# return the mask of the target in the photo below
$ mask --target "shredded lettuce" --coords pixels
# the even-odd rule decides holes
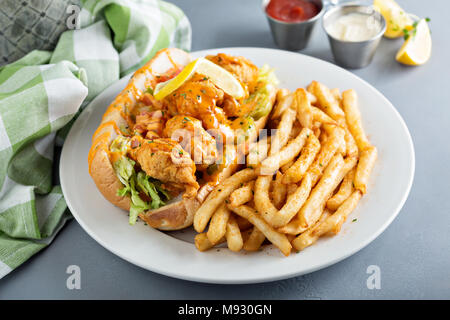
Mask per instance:
[[[171,197],[167,190],[163,188],[161,182],[159,180],[149,177],[149,179],[154,186],[155,186],[156,190],[164,196],[166,200],[170,200],[171,198]]]
[[[122,158],[115,162],[114,164],[114,168],[117,175],[122,184],[127,188],[131,188],[130,187],[129,181],[134,172],[134,168],[135,162],[132,160],[125,157],[122,157]]]
[[[166,204],[161,200],[155,185],[151,182],[149,181],[150,177],[143,172],[139,172],[137,175],[137,183],[139,188],[148,196],[152,199],[152,201],[150,205],[152,209],[156,209]]]
[[[269,86],[277,86],[279,82],[276,76],[275,77],[274,69],[269,67],[268,65],[265,65],[259,69],[258,81],[257,90],[250,95],[243,103],[256,103],[256,105],[252,111],[249,115],[250,116],[257,120],[262,117],[267,115],[270,111],[272,106],[270,102],[270,95]]]
[[[130,225],[134,225],[139,214],[140,213],[149,209],[157,209],[166,204],[160,197],[164,197],[166,200],[170,200],[170,195],[161,187],[161,183],[157,180],[151,178],[142,171],[136,174],[134,167],[135,162],[125,156],[124,156],[114,163],[114,168],[117,175],[124,187],[118,190],[117,193],[120,196],[125,196],[130,195],[131,201],[129,219]],[[140,195],[141,191],[151,199],[151,200],[147,202],[142,199]]]
[[[271,68],[266,64],[260,68],[258,77],[258,81],[261,82],[267,83],[276,86],[279,84],[279,81],[276,76],[274,72],[276,70],[273,68]]]
[[[134,225],[137,219],[139,213],[140,213],[150,208],[149,204],[140,198],[139,193],[136,189],[135,174],[134,172],[130,181],[131,201],[130,210],[129,221],[130,225]]]

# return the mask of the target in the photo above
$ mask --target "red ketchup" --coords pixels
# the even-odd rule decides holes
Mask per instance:
[[[308,1],[302,0],[271,0],[266,9],[267,14],[273,18],[286,22],[299,22],[307,20],[315,16],[319,13],[319,8],[313,3]]]

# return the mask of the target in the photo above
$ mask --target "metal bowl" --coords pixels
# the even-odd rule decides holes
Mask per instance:
[[[386,22],[383,16],[371,6],[357,5],[339,5],[330,9],[324,14],[322,24],[325,31],[327,33],[333,55],[336,63],[343,67],[352,69],[365,67],[371,62],[381,39],[386,29]],[[372,16],[379,23],[380,29],[376,35],[369,39],[364,41],[346,41],[338,39],[329,34],[327,27],[335,21],[338,17],[351,13],[357,12]]]
[[[324,0],[309,0],[319,8],[319,13],[315,16],[307,20],[299,22],[287,22],[276,19],[267,14],[266,7],[271,0],[262,0],[262,6],[263,10],[268,20],[272,35],[277,46],[286,50],[296,51],[304,49],[307,45],[316,22],[321,18],[325,11]]]

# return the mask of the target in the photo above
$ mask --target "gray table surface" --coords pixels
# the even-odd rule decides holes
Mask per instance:
[[[395,62],[394,57],[403,40],[383,40],[370,67],[353,72],[373,85],[390,100],[401,114],[410,130],[414,142],[416,155],[416,174],[409,198],[398,216],[385,232],[360,252],[328,268],[300,277],[270,283],[247,285],[219,285],[203,284],[174,279],[147,271],[122,260],[99,245],[73,220],[66,225],[51,245],[0,281],[0,299],[208,299],[438,299],[450,298],[450,153],[448,138],[450,131],[450,45],[447,20],[443,16],[450,11],[450,0],[436,0],[429,3],[419,0],[401,1],[408,11],[431,19],[433,42],[433,56],[426,65],[419,67],[405,67]],[[173,1],[183,9],[191,21],[193,32],[192,50],[234,46],[275,47],[258,0],[179,0]],[[308,48],[301,52],[331,62],[332,58],[324,32],[318,27]],[[78,265],[81,269],[81,290],[68,290],[66,286],[66,269],[68,265]],[[366,283],[369,276],[366,272],[369,265],[378,265],[381,272],[381,288],[369,290]]]

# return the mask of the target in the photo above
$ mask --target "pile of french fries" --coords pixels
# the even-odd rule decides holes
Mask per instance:
[[[208,196],[194,216],[194,228],[198,233],[195,238],[195,244],[199,251],[205,251],[225,241],[231,251],[257,251],[267,239],[287,257],[293,250],[300,251],[316,242],[321,236],[337,234],[346,219],[366,192],[370,174],[377,159],[377,150],[369,141],[363,129],[356,93],[352,88],[341,93],[337,88],[331,90],[321,83],[314,81],[306,89],[300,88],[292,92],[281,88],[277,93],[277,100],[270,117],[269,126],[277,129],[275,134],[264,138],[251,145],[246,161],[247,168],[239,171],[219,184]]]

